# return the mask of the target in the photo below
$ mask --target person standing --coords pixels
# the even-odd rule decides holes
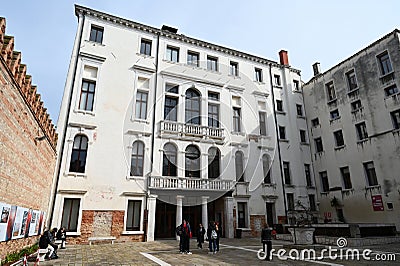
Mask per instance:
[[[181,225],[182,231],[180,238],[180,251],[181,253],[192,254],[190,251],[190,238],[192,233],[191,232],[190,224],[184,219]]]
[[[212,254],[216,252],[216,241],[217,235],[215,229],[215,224],[212,222],[210,222],[208,227],[207,230],[207,236],[209,243],[209,253]]]
[[[196,233],[197,233],[197,241],[198,245],[197,243],[198,248],[202,249],[202,243],[204,243],[204,240],[205,230],[202,224],[200,223]]]
[[[266,255],[266,256],[265,260],[269,261],[271,258],[272,243],[271,230],[268,225],[269,224],[265,224],[263,230],[262,228],[261,241],[263,245],[263,250]]]
[[[215,229],[217,236],[217,238],[215,240],[216,245],[216,249],[215,252],[219,252],[219,247],[220,237],[222,236],[221,227],[220,229],[219,225],[217,221],[215,224]]]

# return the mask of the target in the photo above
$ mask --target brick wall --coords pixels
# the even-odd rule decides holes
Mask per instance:
[[[250,215],[250,220],[251,236],[254,237],[260,237],[261,235],[261,231],[264,226],[264,225],[266,222],[265,215]]]
[[[144,241],[144,234],[132,235],[123,235],[124,227],[124,211],[101,211],[83,210],[82,213],[81,232],[80,236],[69,236],[67,240],[69,244],[88,244],[88,238],[94,236],[115,236],[117,242],[127,242],[132,241],[139,242]],[[104,229],[100,235],[99,232],[100,228]],[[108,217],[112,217],[109,222]],[[107,231],[109,227],[112,230]]]
[[[26,66],[20,64],[21,53],[13,51],[14,47],[14,38],[5,35],[5,19],[0,17],[0,185],[1,189],[0,202],[41,211],[48,211],[55,164],[55,144],[56,136],[54,128],[36,91],[36,87],[31,85],[31,77],[26,74]],[[0,242],[0,256],[2,260],[9,253],[15,252],[36,242],[38,236]],[[46,135],[44,141],[37,141],[34,137]]]

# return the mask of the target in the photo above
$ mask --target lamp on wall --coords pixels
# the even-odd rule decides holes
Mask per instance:
[[[42,136],[38,136],[34,138],[36,141],[42,141],[46,139],[46,136],[44,135]]]

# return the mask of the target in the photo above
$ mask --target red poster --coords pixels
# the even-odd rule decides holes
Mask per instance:
[[[376,211],[384,211],[384,207],[382,197],[381,195],[373,195],[372,198],[372,202],[373,210]]]

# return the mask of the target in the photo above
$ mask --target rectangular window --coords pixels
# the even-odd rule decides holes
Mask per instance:
[[[400,108],[399,110],[391,112],[390,114],[391,116],[394,129],[400,129]]]
[[[330,112],[330,118],[331,120],[335,120],[340,118],[339,111],[340,110],[336,109]]]
[[[241,132],[241,109],[236,107],[233,107],[233,131],[236,132]]]
[[[312,179],[311,177],[310,164],[304,164],[305,171],[306,183],[307,187],[312,187],[313,185]]]
[[[316,149],[317,154],[318,152],[322,152],[323,151],[323,147],[322,138],[320,137],[319,138],[315,138],[315,140],[314,138]]]
[[[166,60],[174,62],[179,62],[179,48],[168,46],[167,47]]]
[[[179,90],[179,86],[178,85],[170,84],[166,84],[165,91],[169,93],[171,93],[178,94]]]
[[[213,71],[218,71],[218,59],[215,57],[207,56],[207,69]]]
[[[388,52],[385,52],[379,55],[378,54],[378,58],[381,74],[381,75],[385,75],[392,72],[393,71],[390,59]]]
[[[92,111],[93,111],[94,98],[95,90],[96,83],[93,81],[88,81],[84,80],[82,83],[81,93],[80,97],[79,110]]]
[[[311,120],[312,126],[313,127],[317,127],[319,124],[319,119],[317,118],[315,118]]]
[[[293,80],[293,84],[295,92],[296,91],[300,91],[299,81],[297,80]]]
[[[247,203],[239,202],[238,203],[238,227],[241,228],[247,228],[247,218],[246,220],[247,214]]]
[[[236,62],[231,61],[230,64],[230,75],[237,76],[238,76],[238,63]]]
[[[322,171],[324,172],[320,172],[321,186],[322,192],[328,192],[329,190],[329,183],[328,176],[326,171]]]
[[[334,134],[335,142],[335,146],[338,147],[344,146],[344,140],[342,130],[338,130],[333,133]]]
[[[289,211],[293,211],[295,209],[294,198],[294,194],[292,193],[287,193],[287,201],[288,209]]]
[[[282,100],[276,100],[276,105],[277,111],[282,112],[283,112],[283,104]]]
[[[208,94],[208,99],[211,100],[215,101],[219,101],[219,97],[220,97],[219,93],[215,92],[213,92],[209,91]]]
[[[255,79],[257,82],[261,82],[263,81],[262,70],[263,69],[255,68]]]
[[[151,56],[151,53],[152,41],[144,39],[141,39],[140,54],[147,55],[147,56]]]
[[[65,198],[64,201],[62,217],[61,226],[65,227],[68,232],[77,232],[80,204],[80,199],[78,198]]]
[[[208,107],[208,126],[210,127],[219,128],[219,105],[217,104],[210,104],[209,102]]]
[[[341,167],[340,170],[343,182],[344,188],[345,189],[352,189],[352,184],[350,174],[349,167]]]
[[[104,28],[98,26],[92,25],[91,27],[90,38],[89,40],[93,42],[100,43],[101,45],[103,38],[103,36]]]
[[[354,112],[362,108],[362,105],[361,100],[357,100],[351,103],[351,111]]]
[[[348,87],[349,91],[353,91],[353,90],[357,89],[358,86],[355,74],[355,72],[356,71],[352,70],[346,73],[347,84],[348,82]]]
[[[165,97],[164,116],[164,120],[173,121],[177,121],[177,114],[178,102],[178,98],[174,97],[167,96]]]
[[[189,65],[198,67],[199,65],[199,53],[188,51],[187,58],[187,64]]]
[[[291,185],[291,180],[290,167],[290,163],[288,162],[283,162],[283,168],[284,176],[284,180],[286,185]]]
[[[393,85],[388,87],[384,89],[385,93],[385,96],[388,97],[399,93],[399,89],[397,88],[396,84]]]
[[[306,132],[307,131],[303,130],[298,131],[300,132],[300,142],[303,143],[307,143],[306,136]]]
[[[336,94],[334,86],[333,81],[330,82],[325,85],[326,87],[327,96],[328,102],[336,99]]]
[[[309,201],[309,206],[311,211],[316,211],[316,206],[315,195],[310,194],[308,195]]]
[[[264,112],[259,112],[260,129],[260,135],[265,136],[267,135],[267,130],[266,117],[266,113]]]
[[[286,140],[286,136],[285,127],[283,126],[279,126],[279,139],[282,140]]]
[[[141,205],[142,201],[138,200],[128,200],[127,216],[126,221],[126,231],[138,231],[140,230],[141,210]]]
[[[358,140],[364,140],[368,138],[367,130],[365,122],[361,122],[361,123],[355,125],[357,133]]]
[[[362,164],[364,165],[364,169],[366,174],[368,185],[369,186],[374,186],[378,185],[377,176],[375,171],[374,164],[373,162],[369,162]]]
[[[296,104],[296,106],[297,116],[301,116],[302,118],[303,114],[303,108],[301,104]]]
[[[136,118],[145,120],[147,117],[147,106],[148,94],[149,93],[137,91],[136,102]]]
[[[279,75],[274,75],[274,84],[277,86],[281,86],[281,79]]]

